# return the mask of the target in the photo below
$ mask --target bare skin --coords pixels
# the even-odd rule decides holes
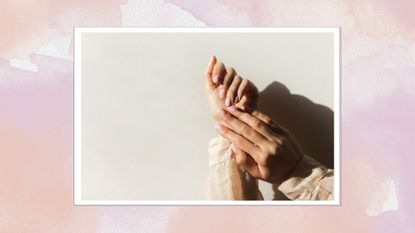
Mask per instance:
[[[234,105],[240,109],[256,109],[259,95],[257,87],[250,81],[241,77],[241,76],[237,74],[234,68],[230,67],[226,68],[222,62],[218,62],[216,57],[212,56],[206,69],[205,74],[206,94],[208,98],[209,105],[211,112],[216,120],[216,109]]]
[[[212,56],[206,69],[205,74],[206,91],[211,112],[218,124],[218,133],[231,142],[236,162],[240,167],[248,172],[254,177],[275,184],[281,183],[295,167],[302,156],[300,148],[288,131],[274,122],[267,116],[255,110],[258,104],[259,93],[257,87],[250,81],[239,76],[232,67],[226,68],[224,64],[217,61],[216,57]]]
[[[286,179],[296,166],[301,159],[303,155],[297,143],[285,128],[277,124],[264,114],[257,111],[249,113],[239,110],[232,106],[225,109],[219,109],[218,114],[220,123],[217,128],[218,133],[229,140],[234,145],[233,149],[236,154],[236,163],[248,172],[254,177],[274,184],[279,184]]]

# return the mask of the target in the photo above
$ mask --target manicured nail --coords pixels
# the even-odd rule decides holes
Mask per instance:
[[[234,153],[237,153],[237,149],[236,145],[232,144],[231,143],[231,148]]]
[[[218,83],[218,80],[219,76],[217,74],[213,76],[213,81],[214,83]]]
[[[230,97],[227,97],[225,103],[225,104],[227,107],[231,105],[231,101]]]
[[[221,130],[222,128],[223,127],[219,124],[217,125],[215,125],[215,127],[217,130]]]
[[[224,117],[226,113],[225,112],[222,108],[219,108],[217,111],[218,114],[223,117],[223,115]]]
[[[225,97],[225,89],[222,85],[219,92],[219,97],[220,99],[224,99]]]
[[[236,110],[234,105],[231,106],[227,109],[231,112],[235,112],[235,110]]]

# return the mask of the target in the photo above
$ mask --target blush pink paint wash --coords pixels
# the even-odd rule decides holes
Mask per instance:
[[[245,1],[227,0],[209,1],[172,0],[72,1],[30,0],[16,1],[6,0],[1,3],[0,17],[0,163],[0,232],[92,232],[271,232],[413,232],[415,212],[415,190],[412,179],[415,175],[413,149],[415,130],[415,40],[414,2],[409,0],[356,1],[325,0],[317,1]],[[83,206],[73,206],[73,75],[72,34],[74,26],[340,26],[342,30],[342,105],[341,206],[327,207],[312,206],[236,207],[201,207]]]

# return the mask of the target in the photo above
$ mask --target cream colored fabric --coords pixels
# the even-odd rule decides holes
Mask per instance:
[[[259,192],[257,180],[251,176],[246,172],[241,171],[232,157],[232,152],[229,141],[220,136],[211,140],[209,144],[209,172],[207,181],[208,187],[207,198],[210,200],[263,200],[261,193]]]
[[[251,176],[246,172],[240,170],[234,160],[230,146],[230,142],[224,138],[219,136],[211,140],[209,144],[209,172],[207,181],[208,185],[207,198],[210,200],[264,200],[258,188],[258,183],[256,179]],[[275,195],[275,200],[283,199],[280,194],[291,200],[333,200],[333,170],[325,167],[305,154],[298,165],[284,182],[279,185],[274,185]]]

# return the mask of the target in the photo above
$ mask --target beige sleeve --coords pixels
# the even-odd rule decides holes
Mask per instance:
[[[279,185],[278,189],[291,200],[333,200],[333,169],[329,169],[324,166],[309,156],[304,155],[298,164],[296,168],[290,175],[289,178]]]
[[[209,172],[207,180],[208,187],[207,192],[207,199],[212,200],[262,200],[263,198],[258,188],[257,180],[251,176],[246,172],[241,171],[238,167],[232,155],[231,143],[226,139],[220,136],[218,136],[210,141],[209,146]]]

